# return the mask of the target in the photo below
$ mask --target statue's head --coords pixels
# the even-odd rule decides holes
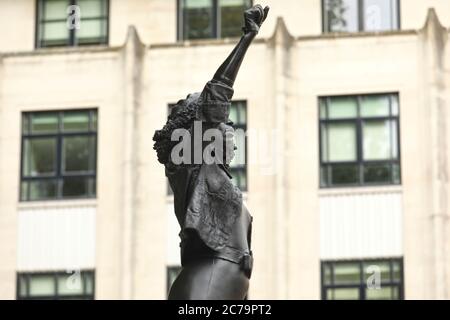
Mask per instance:
[[[157,153],[158,161],[163,164],[169,163],[172,149],[177,143],[177,141],[171,141],[172,133],[177,129],[185,129],[189,130],[193,126],[194,121],[199,120],[199,108],[197,103],[200,93],[195,93],[193,94],[189,94],[186,99],[179,100],[176,105],[172,107],[166,123],[162,129],[156,131],[153,137],[154,145],[153,149],[155,149]]]
[[[172,149],[180,142],[176,139],[172,140],[172,135],[176,129],[184,129],[189,131],[192,140],[200,138],[194,136],[194,123],[201,124],[202,143],[201,146],[203,156],[203,150],[207,145],[211,144],[211,140],[203,141],[203,137],[207,137],[207,130],[214,129],[212,132],[220,135],[223,140],[222,150],[223,158],[222,163],[228,165],[234,157],[236,147],[234,142],[235,136],[234,128],[232,126],[232,122],[228,120],[228,113],[226,119],[222,119],[213,122],[205,120],[204,115],[198,102],[201,93],[194,93],[187,96],[187,98],[178,101],[176,105],[172,107],[166,123],[162,129],[156,131],[153,138],[154,142],[154,148],[157,152],[158,161],[163,164],[167,164],[171,162]],[[192,148],[195,148],[194,143],[191,143]],[[192,156],[195,152],[191,150]]]

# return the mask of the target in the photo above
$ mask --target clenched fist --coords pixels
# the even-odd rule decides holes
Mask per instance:
[[[269,10],[269,7],[267,6],[263,9],[261,5],[258,4],[247,10],[244,13],[244,27],[242,28],[245,34],[249,33],[250,32],[254,32],[258,33],[260,27],[266,18],[268,14]]]

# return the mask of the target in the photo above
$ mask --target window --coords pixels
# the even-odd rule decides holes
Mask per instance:
[[[95,278],[94,271],[77,271],[75,272],[64,272],[32,273],[18,273],[17,278],[17,299],[21,300],[28,299],[36,299],[40,300],[55,299],[94,299],[94,286]]]
[[[36,47],[71,46],[83,45],[106,44],[108,41],[108,12],[109,0],[38,0],[37,13],[37,28]],[[78,13],[75,8],[70,6],[79,6]],[[76,21],[79,21],[78,28],[76,28]],[[79,20],[75,19],[79,13]]]
[[[403,299],[403,264],[402,259],[375,259],[371,260],[331,261],[322,261],[321,266],[322,300],[392,300]]]
[[[347,32],[370,31],[378,31],[395,30],[399,29],[399,0],[323,0],[323,32]]]
[[[232,101],[229,118],[233,122],[233,126],[235,130],[235,141],[237,148],[235,156],[230,165],[230,170],[233,177],[233,182],[243,191],[247,191],[248,187],[247,184],[246,147],[247,143],[246,139],[247,123],[247,114],[246,101]]]
[[[97,128],[97,112],[93,110],[80,110],[76,111],[22,113],[22,156],[20,197],[21,201],[36,200],[43,200],[73,198],[83,198],[96,197],[96,150]]]
[[[243,12],[252,5],[252,0],[178,0],[178,40],[202,39],[213,38],[238,37],[242,34],[241,28],[243,17]]]
[[[400,184],[399,117],[398,94],[377,94],[375,95],[353,96],[339,96],[320,98],[320,187],[392,184]]]

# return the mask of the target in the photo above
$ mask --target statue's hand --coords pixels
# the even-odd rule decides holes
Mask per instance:
[[[247,10],[244,13],[244,24],[245,24],[243,28],[244,33],[254,32],[258,33],[260,27],[266,18],[268,14],[269,10],[269,7],[267,6],[263,9],[261,5],[258,4]]]

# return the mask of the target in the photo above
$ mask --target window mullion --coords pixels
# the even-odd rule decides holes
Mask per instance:
[[[63,195],[62,189],[63,185],[62,172],[62,141],[63,137],[61,133],[62,133],[63,129],[62,126],[63,120],[63,116],[62,112],[59,112],[58,121],[58,125],[57,146],[57,150],[56,154],[57,158],[57,173],[56,171],[57,180],[56,185],[57,183],[57,194],[56,198],[58,199],[62,198],[62,193]]]
[[[76,28],[72,28],[71,30],[70,28],[70,44],[71,46],[75,46],[76,38],[75,32]],[[71,2],[70,2],[72,6],[77,5],[76,0],[71,0]]]
[[[53,275],[54,283],[54,298],[57,299],[58,297],[58,279],[57,279],[58,277],[56,271]]]
[[[364,274],[363,260],[359,261],[360,273],[360,297],[358,297],[362,300],[366,300],[365,288],[366,286],[364,279]]]
[[[26,288],[27,286],[26,291],[27,297],[31,296],[30,295],[30,276],[29,274],[25,276],[26,282]]]
[[[363,150],[364,136],[363,138],[361,111],[361,96],[357,96],[356,98],[357,106],[357,117],[356,121],[357,141],[357,159],[358,167],[359,179],[359,183],[357,184],[361,185],[364,184],[364,179],[363,175],[364,167]]]
[[[360,32],[365,30],[364,25],[365,20],[364,17],[364,0],[358,0],[358,4],[357,2],[358,8],[358,28]]]

